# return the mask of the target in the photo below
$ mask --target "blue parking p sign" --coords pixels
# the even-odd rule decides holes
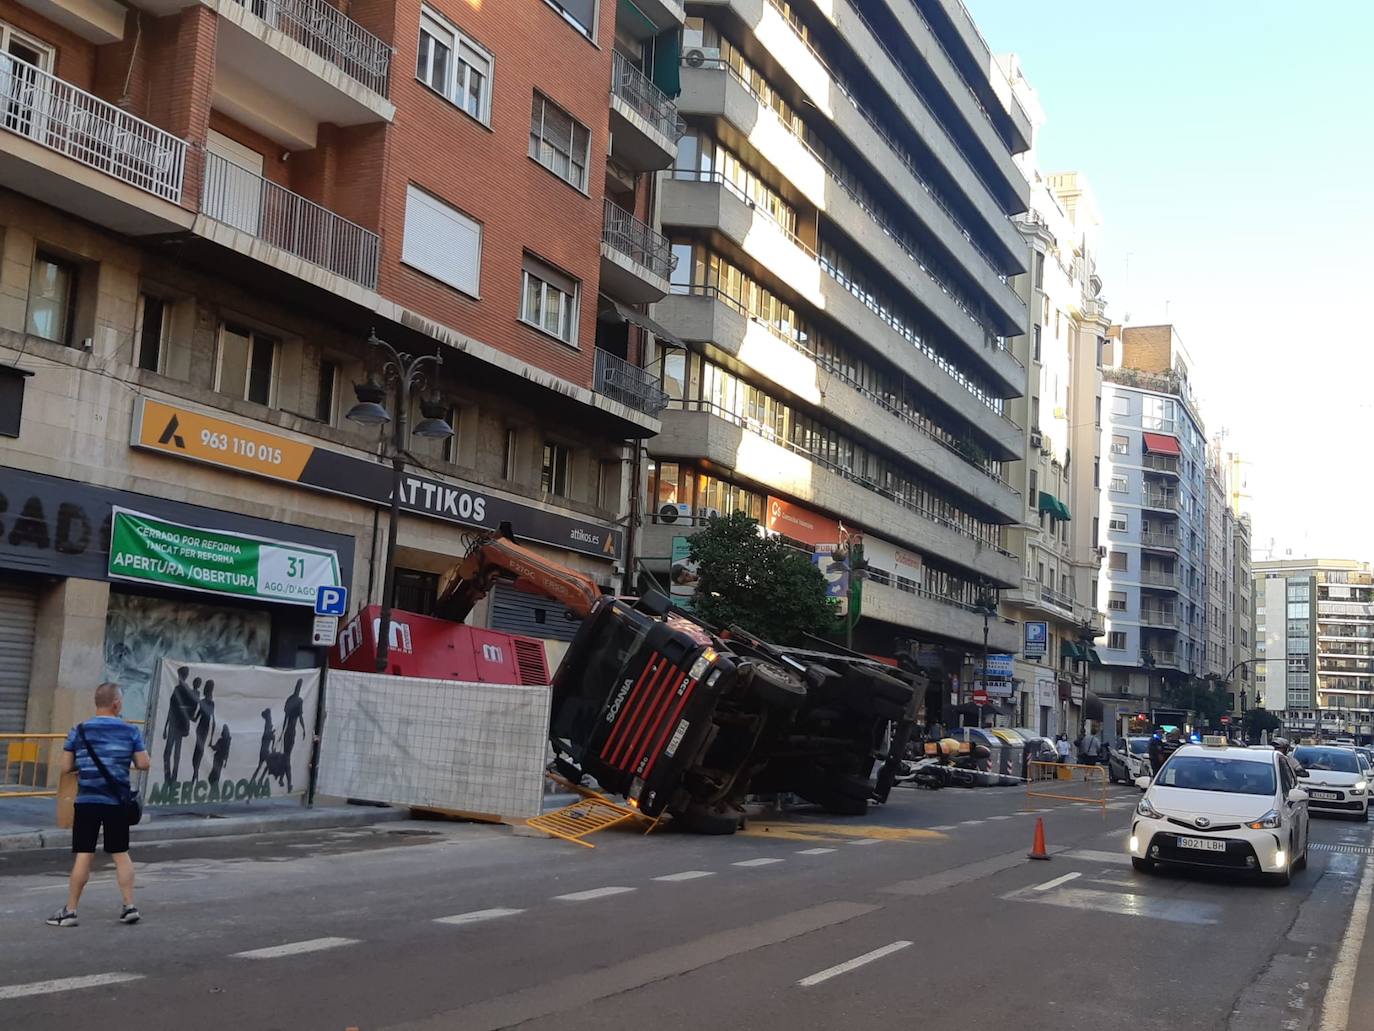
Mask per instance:
[[[342,617],[346,612],[348,593],[347,588],[340,586],[324,586],[317,589],[314,612],[318,615]]]

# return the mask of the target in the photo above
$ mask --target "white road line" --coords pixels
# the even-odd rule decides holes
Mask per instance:
[[[801,850],[796,854],[813,856],[832,853],[838,850],[834,848],[819,847]]]
[[[738,867],[758,867],[783,862],[781,858],[774,858],[766,857],[736,862],[731,865]]]
[[[438,918],[433,922],[452,925],[462,925],[482,922],[520,914],[524,912],[524,909],[494,908]]]
[[[992,820],[997,821],[1011,819],[1011,816],[1007,815],[995,815],[987,818],[988,820]]]
[[[799,987],[811,987],[906,948],[913,944],[911,941],[898,941],[807,977],[797,982]]]
[[[633,887],[621,886],[611,886],[556,896],[552,897],[558,901],[577,902],[588,901],[600,898],[632,892],[637,890]]]
[[[940,825],[928,828],[929,830],[942,832],[955,829],[955,825]]]
[[[709,871],[693,870],[689,870],[673,874],[656,877],[651,879],[660,882],[675,882],[691,880],[713,876],[715,872]]]
[[[0,986],[0,1001],[38,995],[50,994],[127,982],[142,979],[145,975],[132,973],[112,972],[107,973],[66,978],[16,985]]]
[[[1354,901],[1349,922],[1329,982],[1321,1013],[1320,1031],[1347,1031],[1353,987],[1371,906],[1371,894],[1374,890],[1374,863],[1366,860],[1362,879]]]
[[[960,823],[959,826],[969,826],[978,825],[984,822],[983,820],[968,820]]]
[[[849,841],[847,844],[855,846],[866,846],[881,843],[882,839],[874,838],[866,838]]]
[[[1061,885],[1082,876],[1080,872],[1071,872],[1046,882],[1034,886],[1034,890],[1043,892]]]
[[[359,943],[356,939],[340,937],[324,937],[231,954],[234,958],[261,959],[270,959],[325,950]]]

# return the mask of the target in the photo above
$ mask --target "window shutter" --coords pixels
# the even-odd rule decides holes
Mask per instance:
[[[405,263],[445,283],[476,297],[479,291],[482,228],[480,224],[412,186],[408,188],[402,258]]]
[[[523,261],[523,268],[532,275],[576,300],[577,281],[535,258],[530,255],[526,254]]]

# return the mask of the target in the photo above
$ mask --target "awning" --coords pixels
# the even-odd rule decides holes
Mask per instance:
[[[1044,491],[1039,491],[1037,508],[1040,513],[1047,513],[1056,518],[1061,518],[1060,513],[1061,503],[1051,494]]]
[[[614,322],[629,322],[649,332],[663,345],[687,349],[687,344],[644,313],[619,303],[603,294],[599,297],[599,310],[598,317],[601,321]]]
[[[1060,654],[1061,658],[1069,658],[1077,660],[1082,660],[1085,656],[1081,647],[1076,643],[1066,640],[1061,642],[1061,647]]]
[[[1056,498],[1055,500],[1058,510],[1058,517],[1062,520],[1067,522],[1071,520],[1071,515],[1069,509],[1063,502]]]
[[[1096,665],[1102,665],[1103,663],[1099,653],[1094,647],[1086,646],[1083,650],[1086,658],[1089,663]]]
[[[1182,453],[1178,440],[1172,436],[1158,433],[1144,432],[1143,437],[1144,449],[1148,453],[1178,456]]]

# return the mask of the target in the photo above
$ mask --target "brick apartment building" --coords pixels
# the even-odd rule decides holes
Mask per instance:
[[[381,430],[347,420],[353,385],[383,373],[374,333],[402,352],[443,356],[409,416],[446,419],[456,432],[448,439],[410,438],[395,603],[422,612],[472,529],[509,519],[522,536],[611,585],[623,576],[636,442],[657,433],[663,397],[640,369],[649,322],[643,305],[668,293],[668,244],[651,229],[653,171],[673,164],[680,125],[673,103],[683,9],[671,0],[356,0],[335,5],[319,0],[0,0],[0,730],[65,728],[102,677],[126,681],[133,715],[140,714],[153,656],[283,664],[309,661],[310,607],[111,575],[110,528],[124,509],[185,529],[264,541],[336,574],[353,592],[352,607],[381,600],[389,479]],[[562,613],[518,592],[501,591],[472,620],[558,639],[571,631]]]

